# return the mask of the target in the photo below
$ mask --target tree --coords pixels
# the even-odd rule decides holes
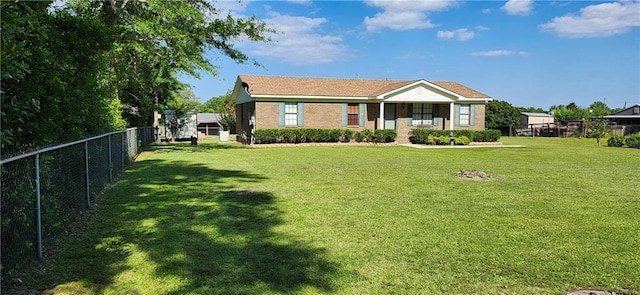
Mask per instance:
[[[595,138],[598,146],[600,146],[601,138],[605,137],[610,131],[609,126],[609,121],[601,117],[593,117],[589,122],[588,128],[587,137],[591,138]]]
[[[119,102],[112,99],[105,71],[108,60],[106,54],[110,49],[114,39],[112,32],[101,23],[93,19],[70,14],[64,11],[48,11],[52,1],[1,1],[0,8],[2,14],[1,31],[2,70],[1,79],[1,123],[2,150],[4,154],[10,154],[40,146],[54,144],[125,127],[124,123],[120,117]]]
[[[546,111],[541,108],[537,107],[517,107],[517,109],[521,112],[538,113],[547,113]]]
[[[265,42],[269,41],[265,34],[272,31],[265,24],[254,17],[238,17],[227,14],[213,6],[212,2],[204,0],[178,1],[150,0],[143,1],[125,0],[91,1],[71,0],[68,5],[75,13],[92,16],[99,19],[119,33],[110,56],[110,69],[119,79],[117,83],[117,95],[129,111],[125,115],[128,123],[138,125],[150,123],[151,113],[161,105],[166,103],[172,93],[184,87],[176,78],[183,73],[199,78],[200,72],[206,72],[217,76],[217,68],[205,57],[207,52],[214,49],[239,63],[258,63],[234,47],[234,40],[242,36],[253,41]]]
[[[520,111],[509,103],[505,101],[495,100],[488,103],[486,108],[485,119],[485,124],[487,128],[492,129],[504,129],[505,127],[510,129],[516,127],[520,122]]]

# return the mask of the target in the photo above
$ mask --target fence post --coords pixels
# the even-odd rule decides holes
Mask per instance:
[[[40,176],[39,171],[40,173],[39,160],[39,152],[35,156],[35,178],[36,200],[36,241],[37,253],[38,259],[42,259],[42,234],[41,213],[41,203],[40,180]]]
[[[121,133],[121,167],[124,171],[125,159],[125,139],[126,129],[125,131]]]
[[[113,168],[112,155],[111,136],[111,134],[109,134],[108,137],[108,162],[109,178],[109,182],[112,182],[113,178],[112,173]]]
[[[90,196],[89,175],[89,158],[88,141],[85,141],[85,178],[86,198],[86,207],[89,208],[90,206]]]

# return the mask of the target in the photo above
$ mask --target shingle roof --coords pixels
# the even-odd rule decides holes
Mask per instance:
[[[350,97],[370,97],[380,95],[422,80],[380,80],[358,79],[322,78],[298,77],[266,76],[241,75],[239,77],[241,81],[248,84],[249,88],[249,92],[253,95],[281,95],[322,96],[337,97],[341,96]],[[489,96],[455,82],[428,82],[467,98],[490,98]]]

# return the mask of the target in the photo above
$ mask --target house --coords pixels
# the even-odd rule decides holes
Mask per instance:
[[[553,114],[543,113],[521,112],[520,115],[520,127],[517,131],[517,134],[521,135],[540,136],[538,135],[553,136],[558,136],[557,131],[557,127],[555,123]]]
[[[422,80],[380,80],[292,77],[239,75],[231,96],[236,102],[237,132],[251,134],[252,129],[279,128],[349,128],[355,130],[372,129],[396,129],[398,136],[396,140],[400,143],[408,143],[411,130],[418,128],[427,128],[441,130],[455,130],[462,129],[485,130],[485,105],[493,99],[487,95],[455,82],[437,82]]]
[[[635,133],[640,132],[640,103],[632,106],[615,113],[611,115],[604,116],[604,118],[609,120],[612,128],[612,132],[617,135],[624,136]]]

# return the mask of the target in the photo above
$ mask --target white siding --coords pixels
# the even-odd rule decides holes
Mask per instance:
[[[415,102],[451,102],[458,99],[452,95],[442,92],[432,88],[427,87],[423,85],[415,85],[417,86],[396,93],[392,93],[386,96],[384,99],[385,102],[408,102],[406,101]]]

